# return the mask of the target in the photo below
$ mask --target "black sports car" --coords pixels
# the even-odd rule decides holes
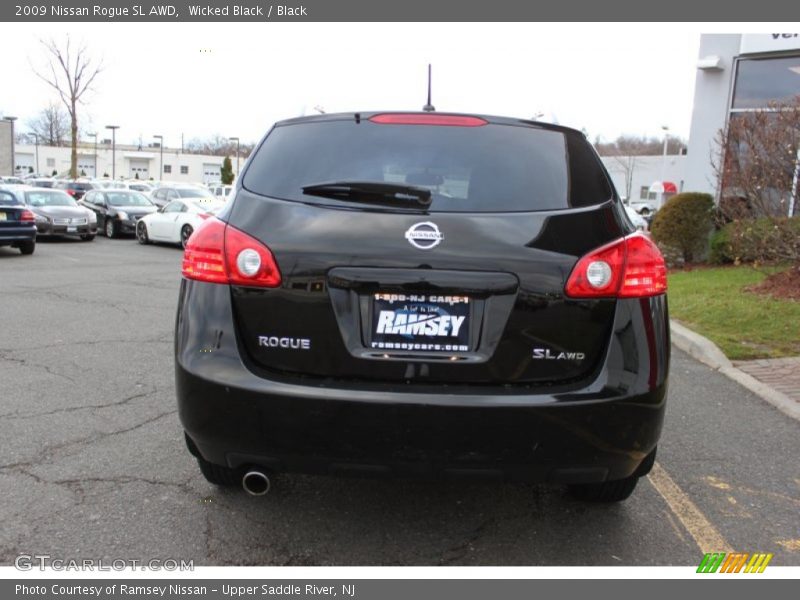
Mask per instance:
[[[219,214],[196,229],[185,250],[175,340],[177,398],[187,443],[207,480],[221,485],[241,483],[250,494],[266,493],[271,472],[291,472],[517,479],[569,484],[577,495],[588,500],[625,500],[653,465],[664,414],[670,356],[665,263],[656,246],[633,226],[599,158],[581,132],[569,128],[510,118],[427,113],[351,113],[299,118],[276,123],[257,147],[239,178],[234,197]]]

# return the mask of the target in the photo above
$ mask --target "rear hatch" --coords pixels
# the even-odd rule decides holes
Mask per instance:
[[[274,374],[398,383],[462,383],[503,385],[560,384],[589,376],[601,362],[610,338],[616,303],[614,298],[572,299],[565,297],[564,286],[576,261],[587,252],[630,233],[630,224],[620,215],[612,186],[596,154],[579,131],[522,121],[434,114],[385,114],[371,115],[340,115],[280,122],[269,132],[249,161],[233,206],[221,216],[231,226],[269,246],[281,275],[279,287],[230,286],[240,345],[252,368]]]

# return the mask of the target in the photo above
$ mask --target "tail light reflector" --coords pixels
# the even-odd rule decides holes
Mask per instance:
[[[35,216],[33,212],[29,210],[26,209],[21,211],[20,217],[20,221],[23,222],[35,222]]]
[[[596,249],[579,259],[568,278],[564,293],[570,298],[593,298],[608,297],[629,298],[655,296],[665,293],[667,289],[666,266],[658,247],[647,237],[638,232]]]
[[[213,217],[205,220],[194,232],[187,242],[182,265],[182,273],[185,278],[206,282],[248,286],[253,287],[278,287],[281,282],[280,272],[272,254],[268,247],[251,236]]]

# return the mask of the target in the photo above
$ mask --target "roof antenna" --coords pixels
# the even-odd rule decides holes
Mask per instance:
[[[427,102],[425,106],[423,107],[423,111],[427,112],[431,112],[435,111],[435,107],[431,103],[431,65],[429,62],[428,69],[428,89]]]

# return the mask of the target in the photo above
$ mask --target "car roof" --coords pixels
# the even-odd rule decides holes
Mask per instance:
[[[351,120],[366,120],[376,115],[389,114],[418,115],[432,115],[480,118],[492,124],[515,125],[523,125],[541,129],[557,131],[584,136],[583,132],[570,127],[528,119],[479,114],[447,112],[434,112],[388,110],[390,111],[375,111],[331,113],[298,117],[282,120],[275,123],[276,126],[310,122],[321,122]]]

